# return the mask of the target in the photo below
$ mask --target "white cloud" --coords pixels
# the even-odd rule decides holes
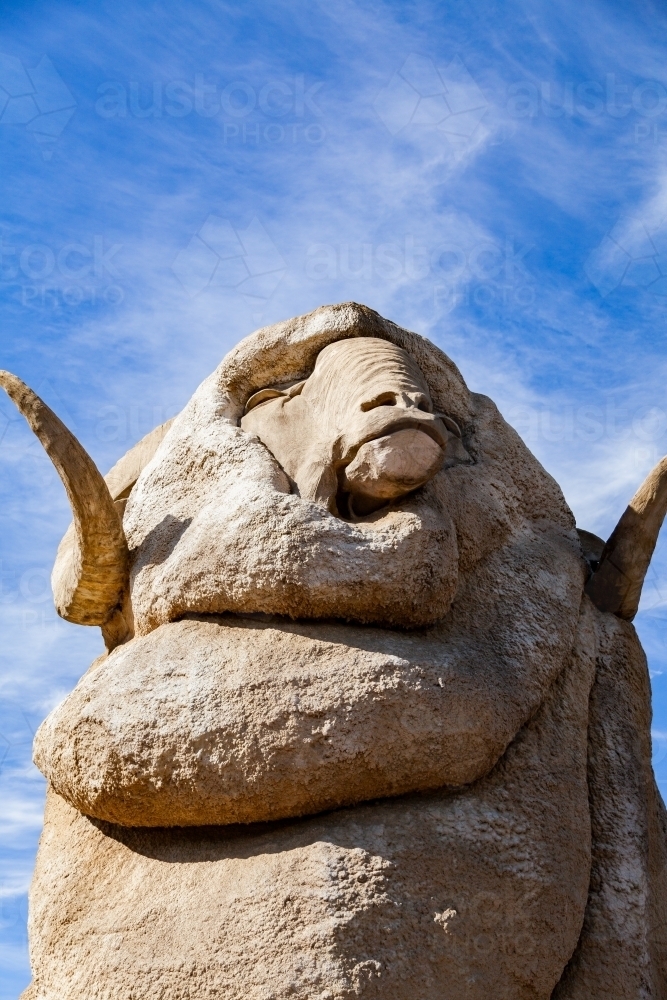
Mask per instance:
[[[558,102],[582,83],[606,85],[607,75],[630,90],[645,80],[667,83],[657,12],[653,24],[602,4],[587,5],[585,18],[570,6],[516,3],[484,17],[427,0],[411,7],[344,0],[244,5],[203,2],[163,18],[152,9],[115,12],[113,21],[89,6],[53,11],[14,38],[22,67],[34,67],[46,51],[77,106],[46,165],[19,128],[4,128],[3,194],[9,210],[2,236],[17,276],[1,280],[5,337],[2,365],[17,370],[68,420],[103,471],[153,426],[175,413],[231,346],[255,328],[337,300],[356,299],[436,341],[456,362],[474,390],[489,394],[563,488],[581,526],[607,536],[643,476],[667,448],[664,328],[665,307],[647,279],[663,250],[645,254],[646,239],[658,240],[667,209],[663,143],[634,129],[654,121],[633,111],[617,118],[605,107],[595,118],[559,111]],[[8,852],[36,841],[44,788],[30,761],[31,731],[73,685],[102,647],[98,631],[63,624],[29,584],[50,571],[55,547],[70,518],[63,488],[45,456],[10,405],[0,399],[0,628],[2,655],[0,733],[13,751],[1,773]],[[169,115],[103,118],[94,111],[100,84],[139,82],[144,104],[170,81],[194,84],[197,73],[221,95],[226,85],[239,80],[257,95],[271,80],[291,90],[287,116]],[[661,615],[667,606],[667,552],[659,542],[638,620],[658,685],[666,655]],[[509,104],[511,88],[526,84],[537,97],[536,114],[521,118]],[[298,75],[316,90],[315,111],[294,115]],[[263,138],[266,124],[299,126],[272,144]],[[306,141],[307,123],[323,129],[322,141]],[[243,123],[259,128],[259,140],[244,139]],[[11,892],[25,884],[23,869],[8,885]],[[667,732],[658,707],[656,740]],[[80,280],[69,275],[87,263],[92,267]],[[202,256],[179,257],[192,242]],[[117,246],[106,268],[98,259]],[[44,281],[29,277],[51,267]],[[552,106],[542,107],[542,84]]]

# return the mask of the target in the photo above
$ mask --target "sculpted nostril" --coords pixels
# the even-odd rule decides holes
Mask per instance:
[[[361,410],[365,412],[380,406],[395,406],[397,402],[396,394],[392,392],[387,392],[361,404]]]

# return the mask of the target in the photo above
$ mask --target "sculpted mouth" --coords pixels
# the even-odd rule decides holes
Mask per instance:
[[[357,438],[355,444],[347,448],[339,467],[349,465],[355,458],[359,450],[369,442],[392,435],[399,431],[410,430],[419,431],[428,436],[442,449],[446,448],[448,437],[447,429],[442,420],[429,414],[420,415],[408,413],[399,415],[389,414],[381,415],[377,410],[373,413],[380,417],[368,422],[367,431]]]

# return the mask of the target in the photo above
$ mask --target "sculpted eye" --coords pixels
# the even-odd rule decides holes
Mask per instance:
[[[380,406],[396,406],[396,395],[392,392],[387,392],[381,394],[373,399],[362,403],[361,406],[361,411],[366,412]]]

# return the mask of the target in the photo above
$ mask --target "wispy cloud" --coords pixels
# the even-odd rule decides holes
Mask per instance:
[[[3,159],[0,289],[4,336],[0,363],[25,378],[62,414],[103,470],[157,423],[176,413],[231,346],[254,328],[330,302],[356,299],[436,341],[454,358],[474,390],[491,395],[561,486],[581,525],[606,536],[650,465],[667,450],[666,357],[662,333],[667,302],[648,279],[655,254],[643,253],[643,238],[660,240],[667,211],[667,74],[661,41],[666,18],[658,6],[520,2],[476,8],[425,0],[408,6],[388,0],[237,4],[189,0],[167,15],[149,7],[41,5],[39,19],[23,4],[3,10],[0,53],[32,70],[46,55],[76,107],[45,158],[25,124],[0,124]],[[8,402],[0,402],[0,633],[3,637],[0,731],[7,870],[24,873],[0,884],[0,892],[24,889],[40,822],[43,788],[30,762],[31,732],[100,651],[99,634],[60,622],[51,608],[46,583],[56,545],[70,518],[59,478]],[[664,683],[667,551],[660,541],[637,622],[653,668],[657,733],[665,731]],[[211,255],[185,257],[212,218],[241,241],[229,257],[220,242],[210,251],[226,264],[208,277]],[[21,944],[0,956],[11,968],[12,998],[27,976]],[[280,272],[279,281],[243,282],[245,268],[251,278]],[[263,263],[269,243],[285,268]],[[640,262],[620,274],[624,253]],[[267,240],[249,246],[258,225]]]

